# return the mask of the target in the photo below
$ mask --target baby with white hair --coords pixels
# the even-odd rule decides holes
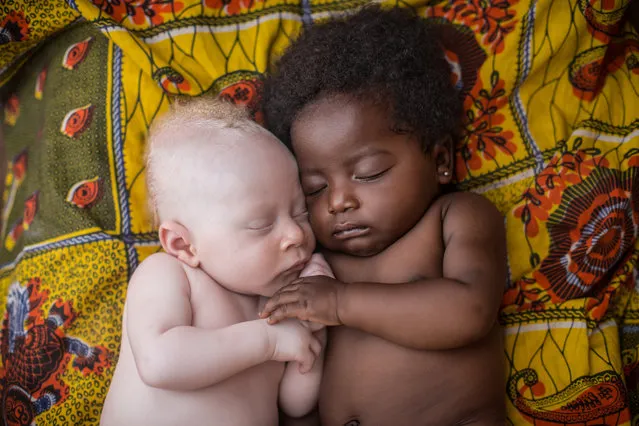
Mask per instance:
[[[251,120],[244,109],[217,99],[204,98],[187,102],[178,102],[150,128],[147,158],[147,182],[163,252],[152,255],[143,261],[130,280],[124,313],[120,356],[100,420],[103,426],[208,424],[241,426],[278,425],[278,406],[290,417],[303,417],[315,407],[321,378],[325,330],[318,325],[298,320],[289,320],[273,325],[257,316],[267,298],[300,276],[319,274],[332,275],[326,262],[313,252],[315,245],[295,160],[286,147],[268,131]]]

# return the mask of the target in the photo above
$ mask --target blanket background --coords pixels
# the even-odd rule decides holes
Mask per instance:
[[[6,172],[0,239],[0,395],[4,425],[96,425],[118,355],[122,311],[128,278],[143,259],[160,248],[147,213],[143,156],[147,128],[168,106],[170,96],[215,93],[252,108],[259,122],[260,75],[303,27],[366,4],[363,0],[7,0],[0,4],[0,131]],[[509,276],[500,319],[505,331],[505,397],[510,425],[628,425],[639,410],[639,300],[637,271],[639,220],[639,37],[627,20],[628,0],[399,0],[386,3],[412,8],[441,26],[442,39],[465,101],[465,135],[458,147],[456,174],[461,189],[477,192],[492,200],[504,215],[509,251]]]

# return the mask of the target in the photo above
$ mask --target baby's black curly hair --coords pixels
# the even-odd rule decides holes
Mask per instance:
[[[290,130],[293,122],[304,107],[322,98],[334,95],[345,95],[354,99],[371,101],[387,109],[394,119],[394,126],[398,129],[408,130],[420,139],[425,153],[434,144],[449,136],[456,142],[461,126],[462,101],[451,81],[451,70],[433,28],[422,18],[405,8],[384,9],[376,5],[363,7],[358,13],[307,28],[287,50],[276,65],[275,70],[264,79],[263,107],[267,125],[271,131],[291,148]]]

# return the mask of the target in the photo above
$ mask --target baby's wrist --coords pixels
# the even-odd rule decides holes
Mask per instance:
[[[261,332],[262,338],[264,342],[264,346],[265,350],[263,352],[267,358],[263,362],[271,361],[275,357],[276,347],[276,337],[273,332],[275,331],[273,327],[268,324],[268,319],[259,319],[255,321],[258,321],[261,326]]]

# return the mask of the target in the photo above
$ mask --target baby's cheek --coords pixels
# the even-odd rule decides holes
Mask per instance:
[[[316,237],[310,223],[307,222],[307,223],[304,228],[304,231],[306,235],[306,239],[309,250],[312,251],[315,249],[316,241]]]
[[[310,214],[310,220],[309,218],[311,229],[317,239],[321,238],[323,233],[326,232],[327,224],[325,215],[318,211],[311,211]]]

